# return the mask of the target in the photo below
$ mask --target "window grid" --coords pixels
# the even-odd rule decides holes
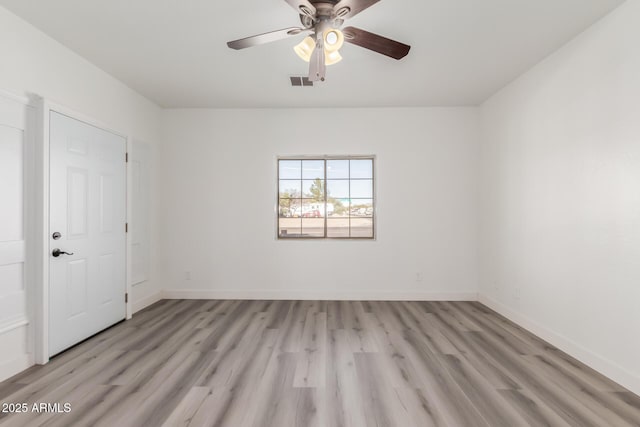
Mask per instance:
[[[375,239],[375,156],[327,156],[320,158],[315,157],[293,158],[278,158],[277,207],[277,238],[285,240],[308,239],[369,240]],[[331,220],[328,207],[330,197],[329,192],[329,181],[348,181],[348,206],[346,210],[347,231],[346,236],[330,236],[329,224]],[[307,217],[304,212],[305,208],[305,200],[310,205],[319,201],[312,197],[306,197],[304,181],[315,181],[319,178],[323,186],[322,201],[323,211],[319,218],[313,216]],[[369,205],[364,214],[358,215],[360,219],[370,220],[370,226],[362,227],[370,232],[370,236],[360,236],[354,235],[354,205]],[[293,233],[289,235],[288,231],[291,227],[283,230],[282,224],[283,214],[283,200],[288,201],[285,203],[288,215],[299,216],[299,230],[298,234]],[[342,160],[347,161],[347,177],[329,178],[327,162]],[[352,178],[352,164],[353,160],[366,160],[371,162],[370,170],[370,176]],[[371,197],[353,197],[352,181],[371,181]],[[281,178],[281,165],[282,161],[298,163],[300,171],[299,178]],[[314,235],[311,231],[305,234],[305,219],[323,219],[322,235]],[[314,180],[305,175],[305,162],[322,162],[323,170],[321,176],[315,175]],[[282,182],[299,182],[300,194],[287,194],[291,197],[282,197],[282,190],[290,190],[282,187]],[[295,200],[299,205],[295,207],[294,202]],[[367,213],[371,208],[371,214]],[[339,227],[336,231],[339,235]],[[312,184],[309,188],[314,188]]]

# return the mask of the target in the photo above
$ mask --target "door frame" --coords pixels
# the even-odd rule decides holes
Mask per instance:
[[[133,140],[130,136],[110,126],[76,111],[38,96],[33,96],[32,103],[37,107],[37,122],[35,156],[36,171],[34,194],[29,197],[34,198],[35,214],[35,224],[31,224],[35,232],[35,262],[32,264],[35,270],[36,282],[32,299],[32,303],[34,319],[33,338],[34,344],[34,360],[36,364],[47,364],[49,359],[49,261],[50,231],[49,227],[50,215],[49,199],[50,195],[50,146],[49,122],[51,112],[56,112],[124,138],[126,142],[126,152],[130,153]],[[127,232],[125,246],[125,264],[126,274],[125,293],[129,295],[126,304],[126,320],[130,319],[132,315],[132,282],[130,241],[131,233]],[[126,222],[130,223],[132,203],[130,199],[132,193],[131,162],[127,162],[125,166],[126,172]]]

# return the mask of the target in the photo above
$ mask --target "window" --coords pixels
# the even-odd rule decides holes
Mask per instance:
[[[278,163],[278,235],[279,239],[302,238],[374,239],[375,206],[374,201],[374,157],[323,157],[321,158],[279,158]]]

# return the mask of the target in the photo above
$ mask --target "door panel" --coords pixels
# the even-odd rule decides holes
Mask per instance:
[[[68,253],[50,259],[50,354],[54,355],[115,323],[125,318],[126,306],[124,297],[126,286],[126,166],[125,162],[126,140],[122,137],[52,111],[50,121],[50,233],[61,232],[59,240],[50,239],[50,250],[58,249]]]
[[[68,196],[68,205],[67,209],[68,223],[68,235],[70,239],[77,238],[87,238],[88,206],[88,173],[87,169],[67,168],[68,182],[67,192]]]
[[[115,265],[117,261],[114,254],[106,254],[100,256],[98,266],[99,266],[98,271],[99,278],[101,282],[100,291],[98,302],[101,305],[109,304],[114,302],[114,295],[109,291],[110,287],[109,284],[116,282],[116,278],[114,274],[115,270],[116,270]]]
[[[67,265],[68,272],[67,275],[67,286],[65,290],[67,299],[67,306],[66,319],[72,319],[87,314],[88,275],[86,259],[78,259],[73,261],[69,261]]]
[[[115,178],[111,175],[102,175],[100,178],[100,199],[99,203],[100,221],[100,231],[104,234],[112,233],[116,228],[114,221],[114,213],[112,207],[115,202]]]

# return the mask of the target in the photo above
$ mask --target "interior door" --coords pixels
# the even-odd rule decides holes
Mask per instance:
[[[126,139],[120,136],[52,111],[50,115],[50,225],[49,354],[54,355],[64,350],[125,318],[126,314],[125,292],[126,288],[126,156]]]

